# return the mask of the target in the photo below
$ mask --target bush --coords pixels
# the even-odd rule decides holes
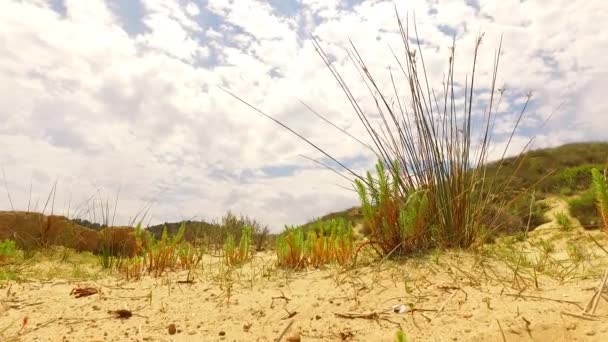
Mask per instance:
[[[11,240],[3,240],[5,241],[0,241],[0,264],[9,261],[16,256],[17,251],[17,247],[15,242]]]
[[[455,45],[451,47],[443,91],[436,94],[429,84],[421,51],[397,14],[397,21],[404,49],[394,55],[404,79],[381,86],[376,81],[355,47],[349,51],[349,56],[362,76],[371,96],[370,103],[375,104],[373,118],[362,109],[367,106],[359,103],[317,40],[313,38],[313,45],[341,87],[369,136],[371,144],[362,143],[378,160],[376,177],[359,175],[325,151],[284,124],[229,92],[233,96],[305,141],[345,170],[352,177],[363,207],[365,219],[371,232],[369,243],[384,256],[390,254],[399,255],[435,247],[454,247],[467,248],[485,238],[487,231],[497,230],[495,226],[485,226],[487,208],[491,205],[502,209],[507,203],[496,196],[508,188],[519,167],[502,178],[495,177],[502,171],[502,157],[495,165],[491,177],[488,173],[487,162],[496,110],[504,92],[495,86],[501,48],[496,53],[489,91],[490,97],[483,106],[487,112],[472,112],[478,102],[474,97],[477,92],[475,81],[478,52],[483,36],[478,37],[472,57],[472,71],[465,81],[464,92],[458,81],[454,81],[454,55]],[[278,248],[279,257],[293,258],[293,263],[299,263],[303,256],[297,245],[305,238],[294,231],[281,238]],[[529,96],[511,133],[514,133],[529,102]],[[407,94],[399,93],[396,84],[405,85]],[[544,172],[545,165],[537,162],[537,172]],[[511,144],[509,138],[502,153],[503,158]],[[464,111],[456,105],[463,104]]]
[[[381,87],[375,81],[369,69],[354,47],[351,56],[355,65],[366,79],[380,121],[371,120],[336,70],[316,40],[315,46],[341,86],[365,128],[375,148],[370,148],[378,158],[376,179],[369,173],[363,178],[341,164],[355,178],[354,182],[360,198],[366,223],[371,230],[370,242],[382,256],[406,254],[429,248],[467,248],[484,240],[488,233],[500,229],[495,225],[488,226],[487,222],[497,223],[497,220],[487,220],[488,208],[495,205],[500,213],[507,203],[498,196],[509,184],[517,170],[508,174],[505,182],[495,182],[486,171],[492,133],[491,128],[495,113],[493,109],[504,93],[495,87],[498,59],[494,61],[493,79],[488,86],[491,95],[485,113],[474,113],[475,75],[478,51],[482,41],[482,35],[477,40],[472,58],[472,72],[467,80],[464,93],[455,90],[454,71],[454,45],[452,48],[442,93],[436,97],[432,94],[421,52],[415,44],[398,17],[398,24],[404,49],[403,61],[397,60],[405,78],[407,101],[394,103],[391,98],[401,96],[393,86]],[[500,159],[493,175],[500,174],[502,163]],[[456,102],[464,104],[464,113],[456,109]],[[384,89],[392,89],[397,94],[386,94]],[[509,139],[503,152],[503,158],[510,144]],[[380,122],[381,128],[374,127],[373,122]],[[525,102],[520,118],[529,102]],[[513,132],[518,128],[516,123]]]
[[[579,221],[583,227],[589,229],[598,227],[600,223],[596,206],[595,195],[592,190],[587,190],[575,198],[569,200],[568,203],[571,215],[579,220]]]

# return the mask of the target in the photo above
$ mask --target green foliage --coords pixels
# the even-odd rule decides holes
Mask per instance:
[[[562,230],[568,231],[572,229],[573,227],[572,222],[569,215],[565,213],[561,212],[556,214],[555,213],[555,217],[557,222]]]
[[[17,247],[15,242],[11,240],[3,240],[5,241],[0,241],[0,263],[3,263],[9,261],[15,257],[17,252]]]
[[[429,204],[428,191],[422,190],[408,189],[409,193],[403,193],[401,186],[400,171],[397,162],[392,165],[390,176],[386,171],[383,163],[379,161],[376,166],[377,179],[373,178],[370,172],[367,173],[367,183],[355,179],[355,183],[362,207],[365,224],[370,228],[370,240],[376,243],[384,256],[393,253],[408,253],[428,246],[432,240],[434,231],[430,227],[434,223],[429,210]]]
[[[202,221],[184,221],[176,223],[166,223],[159,225],[148,227],[147,230],[157,239],[161,239],[163,231],[166,229],[169,236],[176,235],[182,224],[186,224],[186,229],[184,233],[183,240],[196,244],[203,242],[206,246],[206,250],[217,249],[222,249],[227,237],[231,234],[236,241],[240,241],[240,237],[242,232],[245,227],[251,227],[252,231],[252,237],[251,242],[256,251],[261,251],[266,247],[270,233],[268,227],[258,221],[247,216],[237,216],[229,211],[218,222],[210,223]]]
[[[604,229],[608,232],[608,179],[603,175],[602,175],[598,169],[592,169],[592,189],[595,196],[596,206],[598,214]]]
[[[226,265],[231,266],[236,266],[241,265],[245,262],[251,259],[251,252],[252,232],[252,228],[248,226],[245,226],[242,231],[240,235],[240,239],[238,249],[236,246],[234,235],[230,234],[228,235],[224,244],[224,261]]]
[[[183,222],[177,233],[173,237],[169,237],[167,229],[164,229],[160,240],[156,240],[151,234],[146,234],[147,239],[146,244],[146,248],[143,259],[146,264],[146,269],[149,274],[157,277],[162,275],[166,270],[175,268],[177,263],[176,247],[181,242],[184,235],[186,226]]]
[[[586,228],[594,228],[599,226],[600,222],[596,205],[595,193],[591,190],[587,190],[576,197],[569,200],[568,203],[570,212],[572,216],[579,220],[582,226]]]
[[[534,150],[517,157],[504,159],[501,167],[504,172],[494,175],[501,162],[492,163],[488,167],[488,174],[495,178],[497,183],[503,183],[517,170],[517,175],[510,182],[505,191],[518,191],[522,189],[529,189],[533,187],[544,193],[559,194],[563,188],[567,188],[566,193],[585,191],[591,184],[591,168],[601,169],[605,164],[608,153],[608,143],[572,143],[553,148]]]
[[[276,244],[277,262],[280,267],[294,268],[295,269],[306,267],[305,252],[305,242],[303,230],[301,227],[296,227],[286,226],[285,232],[277,237]]]
[[[308,266],[319,267],[328,263],[336,262],[340,265],[345,266],[351,262],[354,254],[354,237],[351,223],[344,219],[332,219],[328,221],[318,221],[313,225],[307,225],[308,230],[305,234],[305,227],[286,227],[285,231],[277,237],[276,245],[277,257],[279,266],[295,269],[302,268]]]
[[[399,342],[407,342],[407,338],[406,335],[401,328],[396,332],[396,341]]]

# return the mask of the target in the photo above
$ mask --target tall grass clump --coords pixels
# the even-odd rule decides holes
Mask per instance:
[[[484,239],[491,232],[501,229],[500,215],[513,200],[500,196],[517,171],[503,178],[504,182],[495,182],[496,174],[502,171],[502,163],[531,96],[524,103],[511,132],[500,142],[504,149],[497,151],[498,165],[490,175],[487,170],[495,120],[504,92],[496,86],[502,41],[495,53],[489,84],[479,88],[476,83],[479,50],[483,35],[477,38],[472,52],[470,68],[464,80],[455,80],[455,43],[451,48],[442,89],[436,92],[430,85],[415,24],[412,37],[397,14],[397,24],[403,46],[401,51],[391,50],[401,81],[390,70],[390,83],[382,85],[378,83],[353,43],[348,50],[348,56],[361,76],[372,100],[363,104],[355,96],[332,62],[333,58],[325,52],[317,39],[311,36],[313,45],[345,94],[359,120],[367,132],[370,145],[355,139],[373,153],[378,162],[375,177],[369,172],[366,177],[358,174],[296,131],[230,92],[226,92],[296,135],[344,169],[358,192],[371,232],[369,243],[382,255],[402,255],[429,248],[467,248]],[[297,242],[295,234],[281,242],[287,246]],[[479,90],[485,90],[489,97],[480,100],[476,98]],[[292,257],[299,259],[294,249],[281,252]],[[373,114],[363,108],[371,103]],[[515,160],[520,166],[523,161],[523,157]],[[524,147],[524,151],[531,146],[531,142]],[[480,110],[480,101],[485,108]]]
[[[234,236],[229,233],[224,244],[224,261],[227,266],[235,266],[240,265],[247,261],[251,259],[252,230],[252,227],[248,226],[244,226],[242,230],[240,237],[239,245],[237,247],[236,245]]]
[[[288,226],[283,233],[276,238],[276,244],[277,262],[280,267],[294,268],[295,269],[306,267],[306,248],[304,234],[303,230],[298,227],[290,227]]]
[[[177,233],[170,238],[167,232],[167,229],[164,229],[160,240],[156,240],[151,234],[142,234],[146,237],[145,249],[142,259],[145,265],[145,268],[149,275],[156,277],[161,276],[165,271],[176,268],[178,257],[176,250],[183,237],[186,230],[186,225],[182,224]],[[138,224],[137,230],[141,231],[141,228]]]

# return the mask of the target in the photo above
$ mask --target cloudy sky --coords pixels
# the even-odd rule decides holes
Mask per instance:
[[[396,65],[388,47],[401,51],[392,1],[315,0],[1,0],[0,7],[0,160],[15,209],[43,206],[53,184],[57,181],[54,212],[71,213],[90,197],[112,200],[120,188],[116,223],[123,224],[150,200],[152,223],[195,217],[210,220],[228,211],[250,215],[266,223],[275,231],[357,203],[356,195],[340,187],[349,185],[341,178],[298,154],[322,159],[318,152],[220,90],[223,86],[281,120],[358,171],[371,167],[372,157],[357,144],[307,111],[300,99],[350,133],[365,139],[364,130],[347,100],[314,49],[306,32],[317,37],[364,105],[371,101],[345,51],[351,38],[373,73],[386,86]],[[521,146],[533,135],[537,136],[537,148],[571,141],[608,139],[608,31],[604,29],[608,7],[602,0],[397,0],[400,15],[415,16],[431,86],[440,89],[453,36],[456,40],[458,77],[461,82],[470,70],[470,56],[477,33],[485,32],[479,63],[479,97],[486,96],[494,52],[503,34],[503,52],[498,81],[508,89],[507,97],[498,117],[496,140],[500,144],[529,90],[534,92],[533,101],[513,146]],[[0,209],[11,208],[3,183]],[[542,128],[539,124],[557,108],[550,122]]]

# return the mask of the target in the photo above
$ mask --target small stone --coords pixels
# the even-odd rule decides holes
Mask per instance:
[[[322,318],[321,315],[316,315],[315,318],[316,320],[320,320]]]
[[[175,324],[169,324],[168,327],[168,332],[171,336],[172,335],[176,334],[177,330]]]
[[[569,330],[575,330],[577,326],[578,325],[574,322],[571,322],[566,325],[566,329]]]
[[[301,339],[299,333],[288,337],[287,340],[287,342],[301,342]]]
[[[221,336],[225,336],[226,335],[225,331],[220,331],[218,335]]]
[[[585,334],[588,336],[593,336],[597,333],[595,331],[591,330],[589,332],[588,330]]]

